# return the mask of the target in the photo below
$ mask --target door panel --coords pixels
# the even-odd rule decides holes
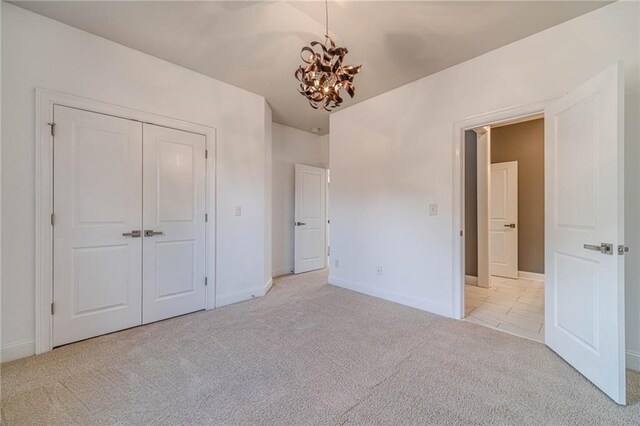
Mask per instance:
[[[144,123],[144,230],[156,233],[144,236],[143,285],[144,304],[143,311],[143,322],[147,323],[199,310],[205,309],[205,175],[206,171],[205,156],[206,141],[205,136]]]
[[[623,167],[623,85],[621,68],[617,65],[601,73],[554,103],[545,111],[546,229],[546,261],[545,270],[549,272],[545,285],[545,343],[618,403],[625,404],[624,275],[624,256],[617,255],[617,245],[623,243],[624,220]],[[597,251],[602,243],[611,243],[612,253]]]
[[[301,273],[326,267],[327,248],[326,239],[326,169],[296,164],[295,169],[295,260],[294,273]]]
[[[490,247],[490,274],[517,279],[518,275],[518,167],[517,160],[512,162],[496,163],[491,164],[490,210],[491,214]]]
[[[56,310],[53,320],[53,344],[56,346],[141,324],[141,239],[121,235],[141,228],[142,212],[141,196],[142,186],[142,126],[137,122],[55,105],[54,112],[56,131],[54,142],[54,209],[55,215],[54,238],[54,302]]]

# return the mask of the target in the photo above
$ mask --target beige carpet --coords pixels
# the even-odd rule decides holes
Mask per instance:
[[[265,424],[291,425],[312,424],[597,424],[640,424],[640,404],[620,408],[545,346],[470,323],[451,320],[327,285],[325,271],[278,279],[267,297],[207,312],[198,313],[62,347],[46,354],[2,365],[2,422],[7,425],[38,424]]]

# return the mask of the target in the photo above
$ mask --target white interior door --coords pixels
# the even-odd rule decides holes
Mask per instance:
[[[60,106],[54,106],[55,131],[54,146],[54,225],[53,278],[54,288],[53,345],[57,346],[141,324],[141,239],[139,235],[142,223],[142,125],[137,122]]]
[[[546,184],[545,241],[546,245],[545,334],[546,344],[618,403],[625,404],[625,397],[624,256],[618,254],[618,244],[623,244],[624,187],[623,182],[623,76],[621,68],[616,64],[552,104],[545,112],[545,158]]]
[[[296,164],[295,171],[295,260],[294,270],[296,274],[326,267],[327,252],[326,235],[326,169]]]
[[[205,160],[206,138],[202,135],[148,124],[143,124],[144,144],[143,198],[144,202],[143,237],[143,322],[147,323],[199,310],[205,309],[205,231],[205,184],[206,165]]]
[[[491,164],[490,216],[490,273],[493,275],[517,279],[518,275],[518,173],[518,165],[517,161]]]
[[[491,191],[490,178],[491,136],[491,128],[488,126],[473,130],[477,133],[477,245],[477,286],[485,288],[490,288],[490,277],[490,195]]]

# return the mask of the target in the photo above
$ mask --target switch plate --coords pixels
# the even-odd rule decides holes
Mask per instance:
[[[242,207],[240,206],[236,206],[235,211],[235,216],[241,216],[242,214]]]
[[[433,216],[438,215],[438,205],[437,203],[433,203],[429,205],[429,214]]]
[[[382,266],[377,266],[376,271],[376,272],[378,276],[382,276]]]

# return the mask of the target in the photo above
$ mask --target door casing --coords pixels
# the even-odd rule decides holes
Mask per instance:
[[[216,128],[137,110],[117,105],[36,87],[35,135],[36,139],[35,246],[35,315],[35,351],[37,355],[53,349],[53,324],[51,310],[51,304],[53,300],[53,229],[52,225],[53,201],[53,143],[52,126],[54,105],[59,105],[180,130],[205,135],[207,152],[206,167],[206,209],[209,219],[206,224],[206,273],[209,281],[205,291],[206,309],[214,309],[216,301],[216,267],[215,263],[216,241]]]

